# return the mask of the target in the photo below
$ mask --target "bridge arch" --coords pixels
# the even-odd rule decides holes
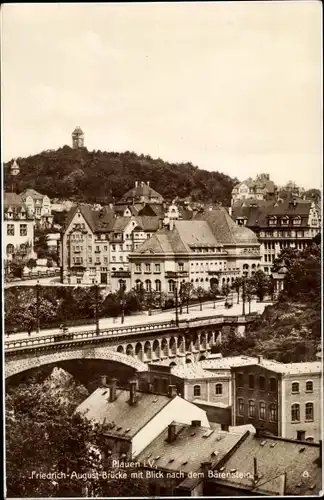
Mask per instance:
[[[6,379],[12,376],[28,370],[39,368],[46,365],[58,363],[63,361],[80,360],[86,359],[111,361],[124,364],[138,371],[146,371],[147,369],[146,365],[140,360],[134,357],[113,350],[106,346],[104,347],[94,347],[87,349],[69,349],[47,352],[42,354],[30,356],[30,353],[26,353],[26,357],[20,356],[18,360],[14,355],[12,358],[6,359],[5,366],[5,377]]]

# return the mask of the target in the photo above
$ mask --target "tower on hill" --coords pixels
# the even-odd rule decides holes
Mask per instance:
[[[73,149],[77,149],[83,147],[84,147],[84,134],[82,130],[78,125],[72,133],[72,145]]]

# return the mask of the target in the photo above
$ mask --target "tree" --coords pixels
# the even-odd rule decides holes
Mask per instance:
[[[112,293],[108,295],[107,296],[103,303],[102,308],[102,313],[104,316],[117,317],[120,313],[121,309],[120,304],[120,300],[117,293]]]
[[[237,293],[237,303],[239,303],[240,291],[243,285],[243,281],[241,277],[239,277],[235,279],[231,286],[232,286],[232,290],[233,288]]]
[[[219,292],[217,287],[216,286],[212,286],[209,291],[210,296],[213,298],[214,303],[213,308],[216,309],[216,300],[219,295]]]
[[[260,301],[261,302],[262,302],[269,288],[269,279],[266,275],[262,270],[257,270],[250,280],[250,289],[254,291]]]
[[[181,291],[181,299],[182,303],[186,303],[187,309],[187,313],[189,313],[189,303],[192,296],[194,292],[194,287],[192,283],[190,282],[186,282],[182,284]]]
[[[200,307],[200,311],[202,311],[202,303],[203,299],[206,295],[206,294],[205,290],[201,287],[200,286],[195,289],[195,293],[199,301]]]

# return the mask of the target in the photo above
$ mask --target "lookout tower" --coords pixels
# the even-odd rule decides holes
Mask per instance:
[[[78,149],[79,148],[84,147],[84,134],[82,130],[78,125],[72,133],[72,146],[74,149]]]

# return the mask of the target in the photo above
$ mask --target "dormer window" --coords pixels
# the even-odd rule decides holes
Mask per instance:
[[[277,223],[277,218],[275,217],[270,217],[269,220],[269,225],[276,225]]]
[[[285,226],[289,225],[289,217],[286,216],[282,218],[281,221],[281,225],[287,225]]]
[[[298,216],[294,218],[293,221],[293,225],[301,225],[301,218],[302,217]]]

